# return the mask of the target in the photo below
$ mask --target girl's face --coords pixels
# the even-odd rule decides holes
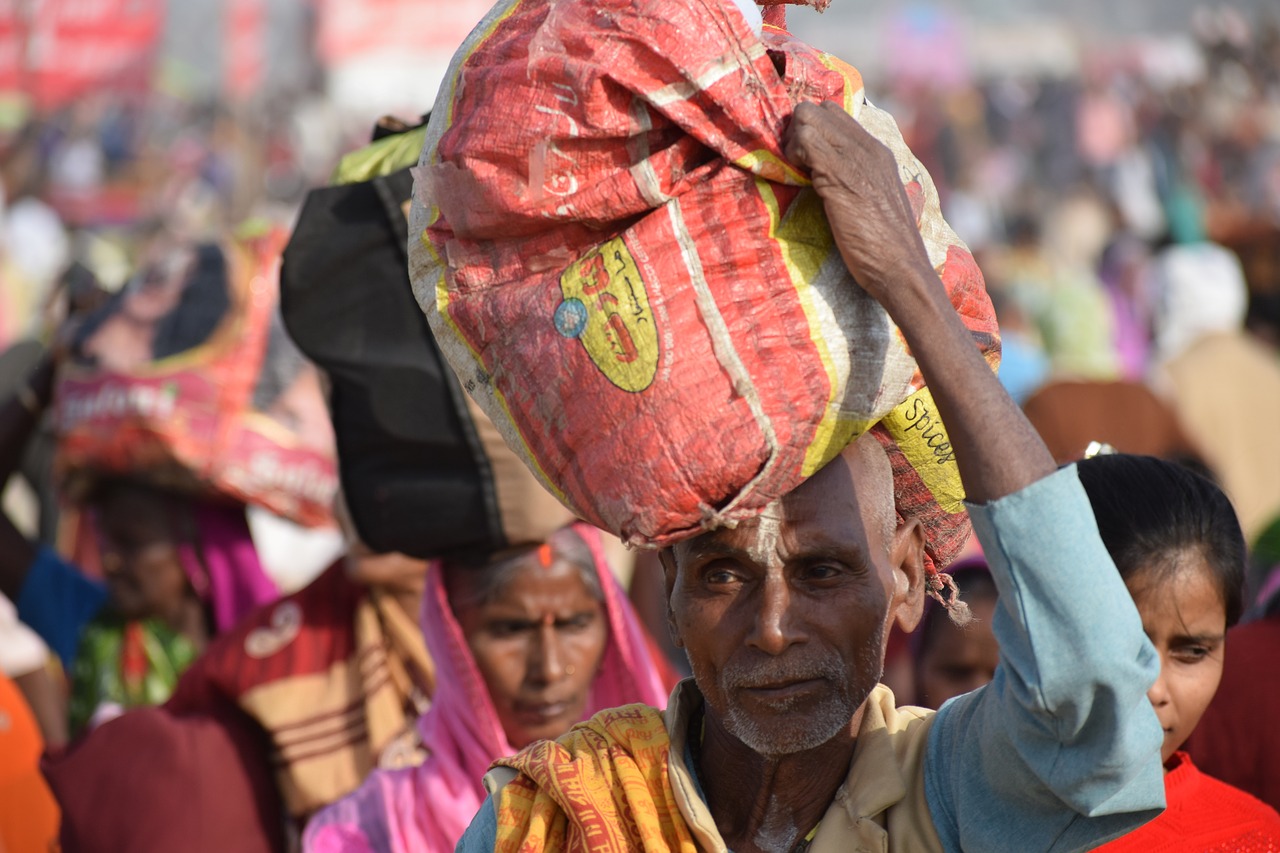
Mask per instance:
[[[1198,551],[1185,551],[1176,557],[1180,566],[1172,575],[1141,570],[1130,578],[1127,585],[1140,614],[1145,632],[1161,657],[1160,676],[1147,693],[1165,733],[1161,759],[1166,762],[1191,734],[1217,690],[1222,674],[1226,621],[1225,606],[1211,567]]]

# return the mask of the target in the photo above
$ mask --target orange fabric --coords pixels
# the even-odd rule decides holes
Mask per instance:
[[[697,851],[696,844],[682,816],[668,776],[669,739],[662,713],[650,707],[637,704],[602,712],[557,741],[543,741],[495,764],[517,770],[521,775],[502,788],[496,802],[498,828],[495,850],[509,852],[551,849],[569,851]]]
[[[14,683],[0,673],[0,853],[42,853],[56,849],[60,816],[59,808],[39,770],[39,761],[43,748],[43,741],[35,720],[23,696]]]

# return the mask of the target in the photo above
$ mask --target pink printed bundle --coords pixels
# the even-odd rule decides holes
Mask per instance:
[[[65,368],[58,379],[54,404],[59,470],[72,491],[95,476],[124,474],[176,489],[224,496],[231,500],[260,506],[308,526],[330,523],[337,478],[332,434],[317,369],[302,357],[286,336],[278,314],[279,239],[272,237],[203,245],[159,241],[138,273],[112,301],[85,322],[78,337],[75,363]]]

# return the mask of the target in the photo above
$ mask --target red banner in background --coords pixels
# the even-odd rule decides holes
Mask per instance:
[[[98,88],[147,90],[155,54],[164,27],[164,0],[0,0],[0,91],[19,92],[29,96],[37,108],[56,108]]]
[[[23,79],[23,46],[26,42],[24,18],[19,13],[17,0],[0,0],[0,92],[21,91]]]
[[[321,60],[327,63],[339,63],[371,53],[385,51],[402,51],[410,54],[445,51],[451,55],[493,4],[492,0],[334,0],[317,0],[319,15],[318,49]]]
[[[264,0],[227,0],[225,21],[226,45],[224,65],[224,84],[226,92],[234,99],[246,99],[259,90],[265,80],[265,56],[267,31],[266,7]]]
[[[452,55],[493,4],[493,0],[313,0],[316,12],[316,54],[326,69],[326,94],[330,101],[352,119],[369,120],[383,114],[417,116],[430,110]]]

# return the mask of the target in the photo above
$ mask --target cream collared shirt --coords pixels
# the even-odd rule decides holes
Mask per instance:
[[[878,684],[868,699],[849,772],[822,820],[808,853],[917,853],[943,850],[926,805],[924,782],[924,752],[934,712],[922,708],[896,707],[892,691]],[[669,754],[669,773],[677,804],[700,847],[712,853],[727,853],[727,849],[684,758],[691,725],[704,700],[691,678],[676,686],[664,715],[671,744]]]

